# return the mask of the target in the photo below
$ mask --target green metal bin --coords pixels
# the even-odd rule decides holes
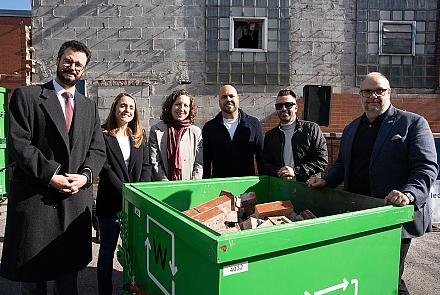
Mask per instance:
[[[0,87],[0,201],[5,196],[8,190],[9,180],[7,167],[8,163],[7,155],[6,142],[7,133],[8,127],[8,89],[4,88],[5,87]]]
[[[191,295],[274,294],[329,295],[348,294],[397,294],[401,224],[412,219],[413,210],[411,206],[400,207],[384,206],[382,200],[330,189],[312,190],[297,181],[286,181],[268,176],[167,182],[125,184],[123,192],[124,198],[121,233],[123,243],[118,252],[118,258],[124,268],[125,282],[134,284],[147,294]],[[259,203],[281,200],[291,200],[297,213],[308,208],[320,218],[263,228],[248,230],[221,235],[186,216],[180,212],[217,197],[221,190],[228,190],[237,195],[244,192],[255,191]]]

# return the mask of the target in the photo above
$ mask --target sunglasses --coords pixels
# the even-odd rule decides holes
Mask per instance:
[[[286,102],[284,103],[276,103],[275,105],[275,109],[278,110],[282,110],[284,106],[286,109],[290,109],[295,105],[297,104],[294,102]]]

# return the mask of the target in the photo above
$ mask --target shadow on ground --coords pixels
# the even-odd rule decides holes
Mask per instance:
[[[87,267],[79,273],[78,280],[78,287],[80,295],[97,295],[98,293],[97,289],[96,268],[94,267]],[[9,295],[14,295],[19,294],[19,283],[8,280],[0,276],[0,294]],[[114,270],[113,273],[113,295],[122,294],[122,286],[123,272]],[[49,282],[49,289],[48,294],[52,294],[51,288],[51,284]]]

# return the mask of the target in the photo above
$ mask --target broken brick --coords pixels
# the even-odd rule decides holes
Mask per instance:
[[[293,206],[291,202],[289,201],[274,201],[274,202],[259,204],[255,206],[255,213],[257,218],[262,219],[263,219],[270,216],[278,216],[282,215],[287,217],[291,215],[293,211]]]
[[[257,228],[260,224],[264,223],[264,220],[255,218],[256,217],[251,217],[247,219],[239,224],[241,229],[243,230],[248,229],[252,229]]]
[[[285,216],[275,216],[271,217],[268,217],[268,220],[272,222],[272,224],[276,225],[280,224],[291,223],[291,220]]]
[[[240,207],[244,209],[244,216],[248,216],[254,213],[255,212],[255,208],[257,201],[256,195],[255,192],[247,192],[249,193],[244,193],[240,195],[241,206]]]
[[[307,209],[303,211],[299,214],[305,219],[313,219],[317,217],[309,210]]]
[[[240,228],[237,223],[235,226],[231,227],[226,227],[222,229],[218,229],[217,232],[221,234],[237,232],[240,231]]]
[[[268,219],[269,220],[266,220],[262,223],[257,226],[257,228],[260,228],[267,227],[275,225]]]
[[[217,207],[214,207],[193,217],[195,221],[196,220],[200,222],[206,226],[214,230],[216,230],[225,227],[225,214],[222,210]]]
[[[233,204],[231,198],[225,195],[216,198],[202,204],[194,208],[196,210],[201,213],[202,213],[215,207],[219,208],[221,210],[226,213],[230,212],[233,208]]]
[[[193,217],[197,215],[198,214],[200,213],[196,210],[192,208],[187,210],[186,210],[182,212],[184,214],[190,217]]]

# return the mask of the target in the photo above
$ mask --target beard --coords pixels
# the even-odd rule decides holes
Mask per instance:
[[[57,76],[58,80],[67,86],[75,86],[78,81],[80,80],[81,76],[82,75],[77,75],[74,71],[70,70],[63,70],[59,68],[57,70]],[[69,74],[73,75],[73,78],[67,75]]]
[[[220,109],[224,112],[229,114],[233,114],[237,109],[235,103],[229,103],[231,104],[226,104]]]

